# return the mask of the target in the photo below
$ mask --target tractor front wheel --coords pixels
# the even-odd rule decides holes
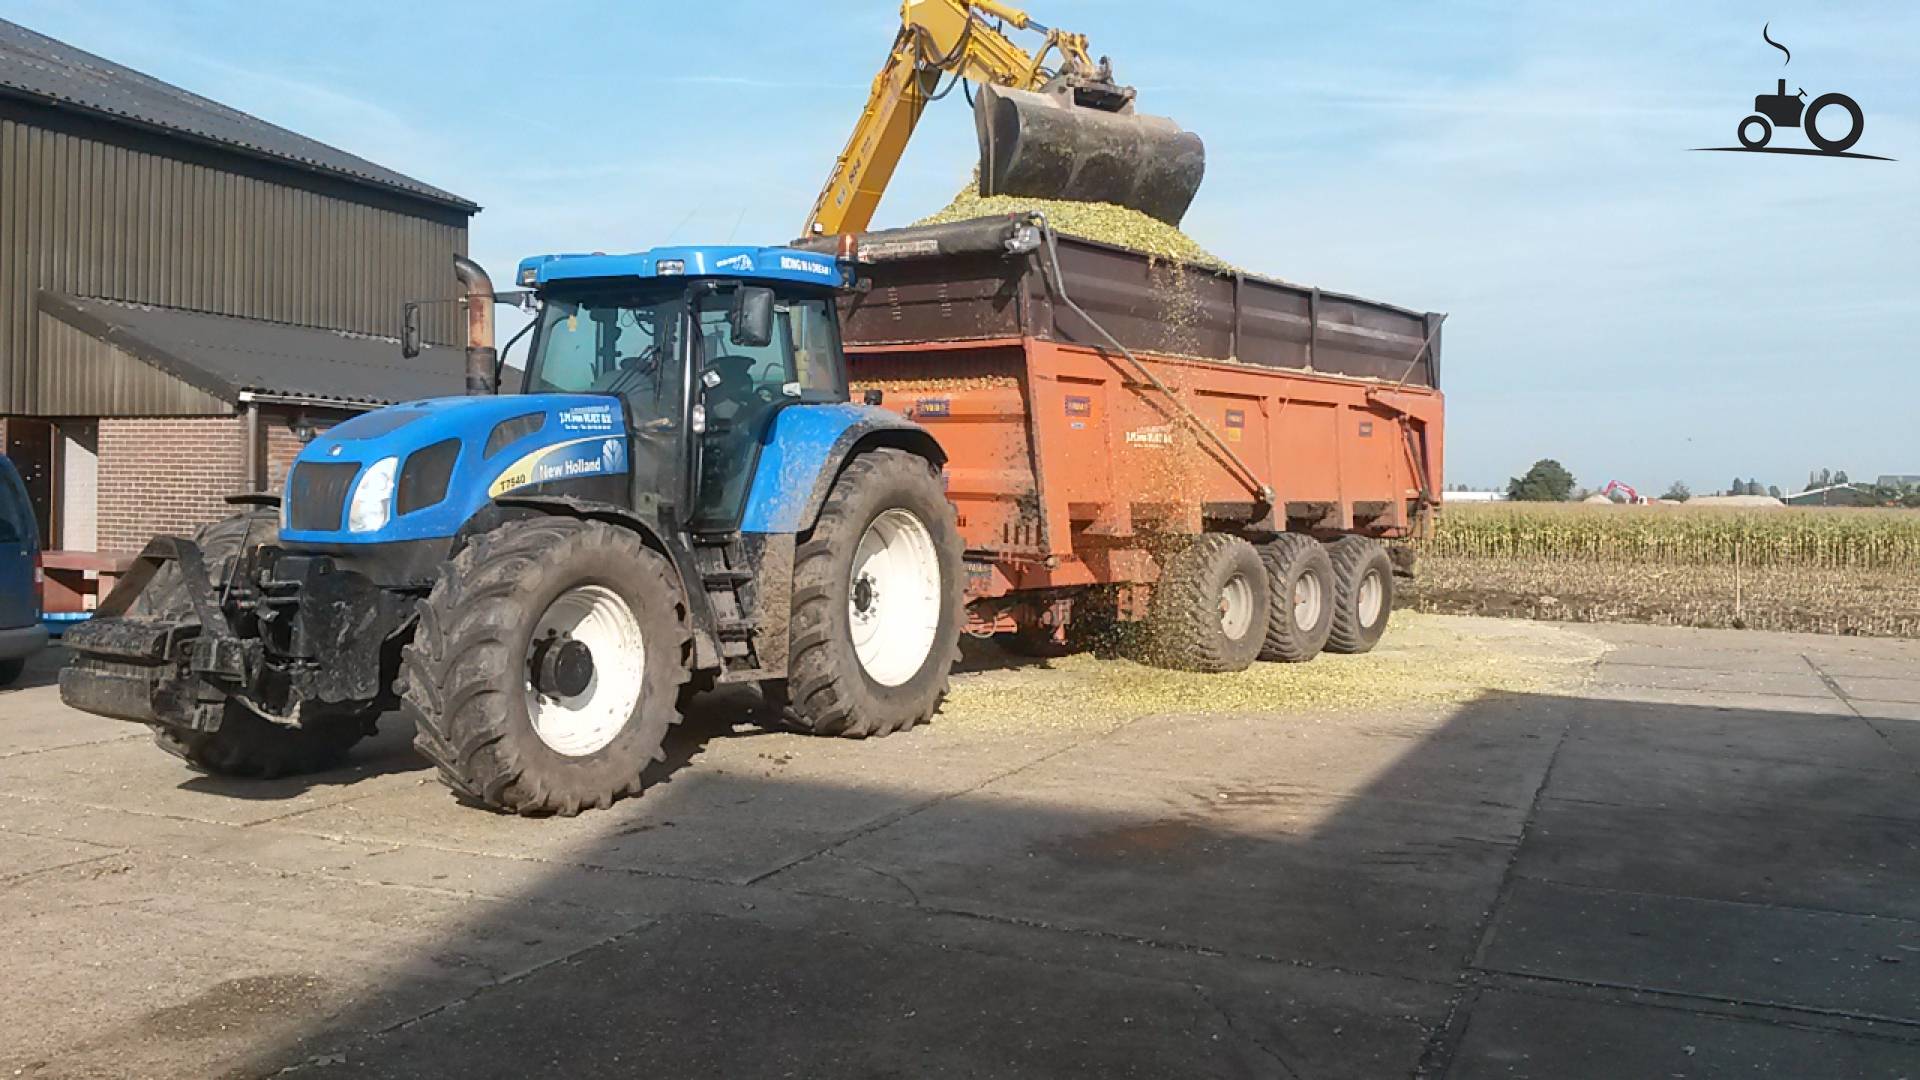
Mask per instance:
[[[957,658],[962,615],[961,546],[954,509],[946,498],[936,468],[924,458],[900,450],[880,449],[857,456],[837,478],[818,520],[796,550],[788,679],[762,684],[767,696],[789,726],[806,733],[852,737],[880,736],[915,726],[931,718],[947,691],[950,671]]]
[[[686,604],[669,562],[628,529],[564,517],[514,521],[478,537],[447,565],[421,608],[418,629],[403,655],[405,702],[416,721],[415,747],[438,767],[442,780],[459,795],[498,809],[525,814],[574,814],[640,791],[645,767],[662,757],[668,728],[681,718],[676,699],[688,678],[691,643]]]

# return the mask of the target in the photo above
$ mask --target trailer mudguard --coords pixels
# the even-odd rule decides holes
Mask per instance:
[[[873,405],[837,404],[783,408],[776,415],[757,463],[740,528],[745,533],[797,534],[813,527],[833,483],[848,460],[860,450],[883,445],[908,450],[931,460],[937,466],[944,465],[947,457],[928,430],[895,413]]]

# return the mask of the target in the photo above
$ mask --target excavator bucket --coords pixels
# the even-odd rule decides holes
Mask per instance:
[[[1071,89],[1033,92],[982,85],[974,106],[981,151],[980,194],[1004,194],[1056,200],[1109,203],[1130,207],[1177,227],[1205,176],[1205,150],[1200,138],[1168,119],[1077,104]]]

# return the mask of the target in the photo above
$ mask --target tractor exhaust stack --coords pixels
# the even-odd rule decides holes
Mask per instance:
[[[494,312],[494,289],[489,276],[479,264],[463,256],[455,255],[454,262],[456,276],[463,288],[462,303],[466,306],[467,334],[465,357],[465,384],[467,395],[488,395],[496,393],[497,351],[495,347]]]

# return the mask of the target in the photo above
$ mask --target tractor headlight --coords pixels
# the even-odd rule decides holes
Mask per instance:
[[[398,457],[386,457],[369,466],[361,475],[355,487],[348,510],[348,531],[357,533],[375,531],[385,526],[391,518],[398,465]]]

